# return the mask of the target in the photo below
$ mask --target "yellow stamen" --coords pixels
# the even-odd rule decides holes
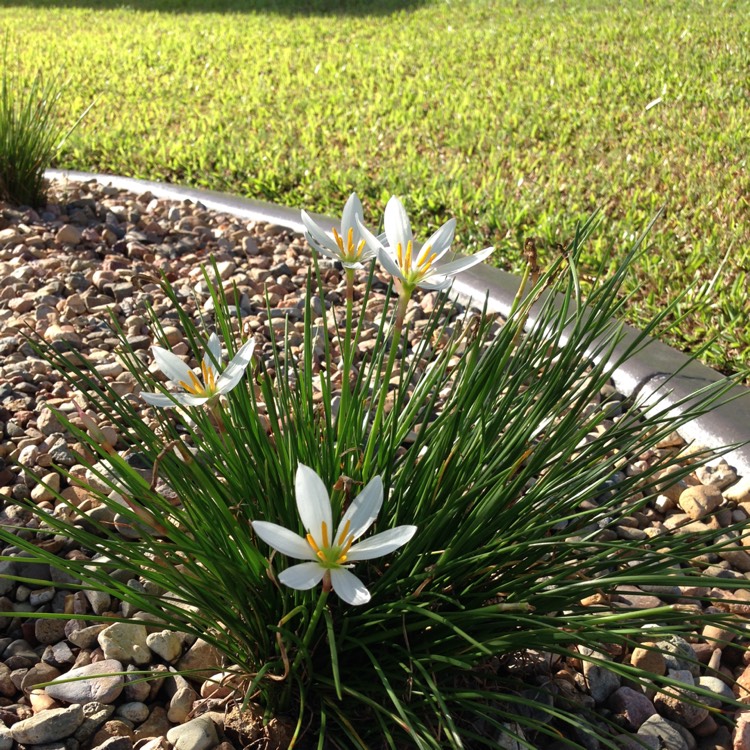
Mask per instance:
[[[365,240],[361,240],[359,243],[355,257],[357,259],[359,259],[362,255],[362,253],[366,245]]]
[[[355,537],[350,536],[342,549],[337,560],[337,564],[343,564],[347,559],[347,554],[353,543]]]
[[[350,530],[351,522],[349,518],[339,534],[337,544],[341,545],[348,535]]]
[[[212,393],[215,389],[215,380],[213,368],[204,361],[202,361],[201,366],[203,377],[204,383],[207,391]]]
[[[311,533],[306,534],[306,539],[310,545],[317,556],[321,557],[321,551]]]
[[[335,240],[342,254],[345,252],[344,247],[343,241],[341,237],[335,227],[333,227],[332,230]]]
[[[437,257],[437,253],[432,253],[429,258],[425,259],[420,265],[421,272],[425,272],[429,270],[432,264]]]
[[[321,530],[323,543],[323,547],[327,548],[330,546],[329,542],[327,525],[325,521],[321,521]]]
[[[431,245],[425,245],[420,252],[417,261],[417,266],[421,266],[429,256],[431,249]]]
[[[402,244],[398,242],[397,247],[397,255],[398,263],[401,268],[403,268],[402,246]]]
[[[412,266],[412,255],[413,243],[410,239],[407,244],[406,252],[405,265],[406,270],[411,270]]]
[[[350,227],[348,231],[347,240],[347,253],[350,254],[354,251],[353,234],[353,227]]]
[[[192,371],[189,371],[189,376],[191,380],[191,384],[189,385],[183,381],[179,381],[178,385],[182,387],[188,392],[194,395],[202,395],[204,392],[204,388],[198,379]]]

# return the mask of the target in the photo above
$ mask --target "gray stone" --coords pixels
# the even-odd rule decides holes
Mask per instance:
[[[673,635],[656,643],[656,648],[662,652],[668,670],[689,670],[695,678],[700,674],[700,665],[694,650],[690,644],[678,635]]]
[[[148,718],[149,714],[149,708],[145,703],[139,702],[128,702],[119,706],[116,711],[116,715],[131,722],[135,725],[140,724]]]
[[[0,723],[0,750],[12,750],[14,740],[10,731],[6,726]]]
[[[206,750],[218,744],[219,740],[214,722],[208,718],[201,716],[173,728],[167,734],[168,741],[174,746],[174,750]]]
[[[129,737],[123,736],[114,736],[116,737],[111,737],[95,747],[91,750],[133,750],[133,742]]]
[[[114,706],[108,705],[94,701],[84,705],[83,709],[84,713],[84,720],[80,727],[75,732],[75,739],[82,743],[86,742],[91,739],[100,727],[111,717],[115,710]]]
[[[23,720],[13,725],[10,730],[12,738],[20,744],[40,745],[53,742],[71,736],[83,721],[84,717],[82,706],[78,704],[66,708],[52,709],[45,711]]]
[[[191,687],[183,687],[176,690],[169,703],[167,718],[171,722],[179,724],[186,721],[193,708],[193,704],[198,698],[198,694]]]
[[[627,687],[619,687],[609,698],[607,706],[625,721],[629,729],[636,730],[650,717],[657,713],[652,701],[642,693]]]
[[[129,623],[115,623],[100,632],[97,638],[106,659],[112,659],[126,663],[133,663],[140,666],[148,664],[151,660],[151,652],[147,644],[147,633],[146,626]]]
[[[717,697],[715,698],[704,695],[698,695],[698,700],[710,708],[720,708],[726,700],[731,701],[736,699],[731,688],[722,680],[716,677],[710,676],[701,676],[698,681],[698,686],[715,693]]]
[[[60,681],[47,686],[45,690],[50,696],[57,700],[68,703],[88,703],[94,701],[105,704],[113,703],[119,696],[123,689],[124,679],[123,675],[114,673],[123,672],[123,665],[117,660],[102,660],[69,671],[61,676],[60,680],[68,680],[85,677],[91,679],[77,679],[73,681]]]
[[[637,737],[649,738],[656,737],[660,744],[656,746],[662,750],[689,750],[689,746],[681,734],[669,721],[658,715],[653,715],[642,724],[637,733]]]
[[[184,636],[179,633],[167,630],[149,634],[146,639],[146,642],[151,651],[159,656],[166,662],[171,663],[177,660],[181,656],[184,640]]]
[[[583,661],[583,673],[588,685],[590,693],[596,703],[601,704],[605,702],[612,693],[620,687],[621,681],[620,676],[610,670],[605,666],[588,661],[584,657]],[[590,656],[600,661],[609,661],[608,657],[605,655],[579,645],[579,652],[585,657]]]

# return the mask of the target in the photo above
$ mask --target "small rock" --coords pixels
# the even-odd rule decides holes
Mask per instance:
[[[650,717],[657,713],[653,703],[642,693],[627,687],[620,687],[610,696],[607,705],[613,712],[624,720],[628,728],[636,730]]]
[[[51,697],[66,703],[88,703],[94,701],[105,704],[113,703],[122,692],[124,681],[122,674],[113,674],[123,671],[123,666],[119,661],[106,659],[71,670],[61,676],[61,680],[71,680],[71,678],[90,678],[54,683],[44,688]]]
[[[650,717],[642,724],[637,733],[637,737],[642,737],[646,739],[650,737],[656,737],[660,744],[656,746],[662,750],[689,750],[689,746],[679,731],[666,719],[658,715],[655,715]]]
[[[169,721],[178,724],[185,722],[193,709],[193,705],[198,698],[198,694],[190,687],[184,687],[177,690],[172,697],[169,704],[167,717]]]
[[[604,703],[611,694],[620,687],[621,680],[620,676],[610,670],[605,666],[600,664],[596,664],[584,659],[583,662],[583,673],[588,685],[590,693],[596,703],[600,704]],[[601,661],[606,661],[609,659],[605,655],[580,646],[578,651],[585,656],[591,656]]]
[[[149,634],[146,639],[147,644],[149,649],[167,662],[171,663],[177,660],[181,654],[184,641],[184,635],[173,631],[164,630],[159,632]]]
[[[165,709],[160,706],[155,706],[152,710],[147,720],[136,729],[134,733],[134,738],[136,741],[144,738],[157,737],[163,737],[168,733],[172,726],[167,717]]]
[[[104,653],[105,658],[138,665],[147,665],[151,660],[151,652],[147,644],[147,632],[145,626],[128,623],[115,623],[99,632],[98,641]]]
[[[167,734],[168,741],[173,745],[175,750],[206,750],[218,744],[219,740],[214,722],[203,715],[173,728]]]
[[[698,520],[713,512],[722,504],[724,499],[719,489],[713,485],[697,485],[688,488],[681,493],[678,502],[683,511],[694,520]]]
[[[223,660],[221,654],[212,646],[204,640],[199,638],[177,663],[177,667],[178,671],[192,672],[187,677],[191,680],[201,682],[208,677],[217,672],[221,668]]]
[[[112,715],[115,709],[113,705],[106,705],[95,701],[85,704],[83,708],[84,714],[84,720],[80,727],[76,730],[74,737],[80,743],[84,743],[91,739],[98,730]]]
[[[130,737],[122,736],[115,736],[108,739],[92,748],[92,750],[133,750],[133,742]]]
[[[697,468],[695,474],[699,481],[704,485],[713,485],[720,490],[722,490],[737,482],[737,474],[734,468],[730,467],[726,461],[722,459],[716,466],[711,466],[705,465]]]
[[[71,224],[64,224],[58,231],[55,236],[55,243],[62,245],[77,245],[81,242],[82,236],[82,230]]]
[[[40,745],[53,742],[71,736],[84,720],[82,705],[77,704],[66,708],[52,709],[23,720],[13,725],[10,730],[12,738],[20,744]]]
[[[666,674],[666,666],[665,659],[662,653],[655,649],[655,644],[651,643],[644,643],[642,647],[636,647],[633,651],[630,659],[631,665],[638,669],[646,671],[659,676]]]
[[[140,724],[148,718],[149,714],[149,708],[145,703],[139,702],[129,702],[119,706],[116,711],[116,715],[129,721],[135,725]]]

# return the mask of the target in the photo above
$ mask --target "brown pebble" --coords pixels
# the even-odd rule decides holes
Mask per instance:
[[[666,664],[663,654],[656,650],[652,650],[655,644],[651,642],[644,642],[643,647],[636,647],[631,654],[630,662],[633,667],[661,676],[666,673]]]

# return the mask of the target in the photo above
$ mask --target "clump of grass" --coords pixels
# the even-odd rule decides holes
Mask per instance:
[[[66,89],[66,82],[44,74],[40,69],[30,77],[11,70],[7,43],[3,55],[3,70],[0,76],[0,200],[15,205],[26,205],[36,208],[46,204],[44,171],[50,167],[54,156],[86,114],[88,107],[67,131],[60,124],[58,113],[60,99]]]
[[[272,337],[269,350],[276,376],[262,366],[208,403],[192,405],[185,392],[198,393],[198,381],[172,368],[183,392],[145,421],[142,402],[122,397],[88,365],[42,345],[40,351],[96,408],[118,422],[129,454],[137,453],[140,472],[109,444],[68,425],[97,460],[81,460],[99,479],[89,490],[138,536],[125,540],[114,523],[75,524],[75,515],[29,506],[41,522],[38,532],[0,527],[0,539],[82,581],[67,588],[97,588],[150,614],[166,627],[203,637],[218,649],[244,680],[245,700],[257,701],[270,715],[291,717],[289,747],[314,737],[318,748],[497,748],[500,736],[539,736],[534,748],[579,729],[615,748],[613,736],[578,706],[559,701],[552,688],[532,686],[517,667],[531,652],[577,657],[597,664],[612,646],[631,648],[647,634],[665,638],[716,623],[741,634],[734,616],[709,607],[689,612],[668,604],[647,610],[619,610],[609,596],[621,585],[699,586],[710,592],[748,586],[745,580],[712,578],[701,569],[700,554],[720,551],[735,541],[709,531],[692,534],[663,533],[653,539],[621,538],[612,532],[624,518],[642,509],[666,482],[688,473],[678,456],[664,454],[635,477],[616,470],[622,463],[652,450],[678,426],[713,407],[726,385],[711,385],[676,418],[671,408],[640,410],[597,400],[622,358],[612,359],[623,332],[612,320],[628,301],[619,294],[636,250],[608,277],[598,277],[584,301],[577,269],[591,222],[515,306],[502,327],[486,315],[457,316],[443,297],[409,351],[410,324],[399,327],[403,307],[389,294],[379,320],[374,353],[351,372],[336,412],[336,342],[343,346],[345,367],[362,331],[348,301],[344,328],[323,305],[318,325],[310,299],[328,294],[317,267],[311,264],[305,298],[305,336],[299,351]],[[251,525],[261,519],[304,535],[295,476],[301,463],[318,473],[331,499],[335,521],[377,475],[382,479],[383,504],[374,529],[380,533],[408,523],[418,531],[401,549],[380,560],[358,559],[356,573],[372,593],[371,601],[353,607],[318,586],[302,591],[282,584],[293,561],[258,539]],[[216,317],[212,327],[232,355],[240,349],[239,296],[225,295],[220,278],[207,273]],[[203,359],[204,379],[220,358],[203,321],[180,304],[181,292],[164,283],[195,356]],[[120,355],[144,392],[172,397],[122,335]],[[37,544],[50,533],[66,535],[90,553],[86,559],[61,559]],[[606,667],[649,689],[666,690],[673,680],[609,661]],[[661,321],[657,317],[620,357],[632,356]],[[129,572],[152,586],[127,586],[112,568]],[[541,305],[535,330],[524,334],[531,306]],[[154,314],[154,338],[168,346]],[[400,375],[390,377],[397,356]]]

